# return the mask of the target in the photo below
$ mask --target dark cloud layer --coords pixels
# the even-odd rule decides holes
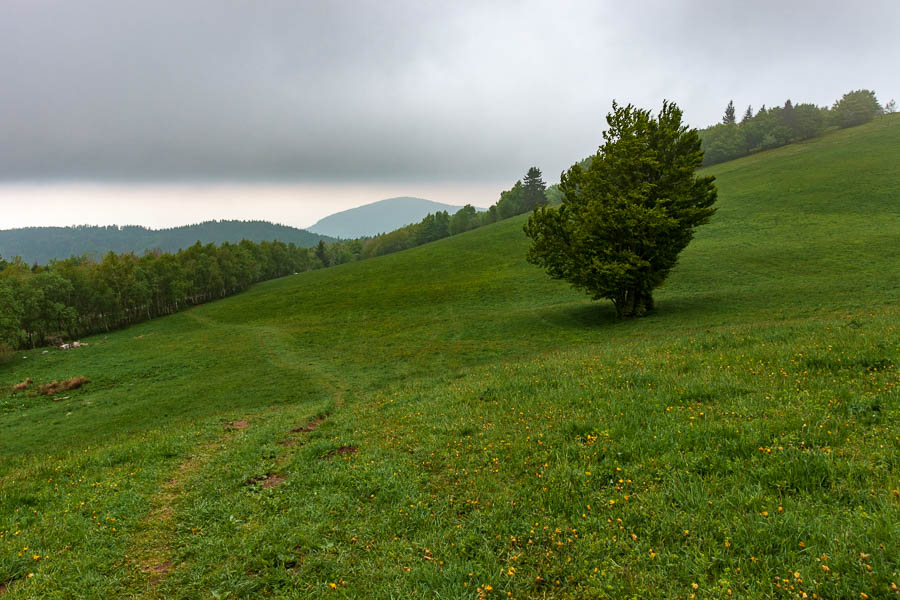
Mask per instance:
[[[10,180],[55,178],[137,180],[202,179],[356,181],[403,179],[471,181],[518,177],[527,166],[538,163],[554,179],[562,168],[596,149],[612,98],[654,108],[666,97],[684,108],[688,122],[701,127],[717,120],[729,98],[741,107],[790,99],[825,104],[852,88],[874,88],[883,101],[900,92],[892,65],[897,54],[900,6],[895,0],[864,2],[641,2],[630,8],[619,2],[468,2],[175,0],[3,0],[0,11],[0,178]]]

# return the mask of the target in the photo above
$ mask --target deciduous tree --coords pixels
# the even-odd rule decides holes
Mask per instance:
[[[845,93],[842,98],[834,104],[831,113],[834,124],[842,128],[858,125],[871,121],[882,109],[876,98],[874,91],[862,89]]]
[[[526,257],[531,262],[546,269],[551,277],[565,280],[597,299],[611,299],[620,318],[638,317],[653,308],[652,290],[662,283],[676,263],[678,255],[692,239],[696,227],[707,222],[713,213],[717,193],[712,177],[698,177],[694,172],[701,165],[703,154],[698,133],[682,124],[682,111],[673,103],[665,102],[656,118],[647,110],[613,104],[613,110],[607,117],[609,127],[604,134],[604,142],[586,170],[576,164],[561,176],[560,188],[564,195],[560,208],[542,207],[535,209],[524,229],[533,242]]]

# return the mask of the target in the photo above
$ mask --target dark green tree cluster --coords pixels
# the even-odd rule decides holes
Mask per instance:
[[[260,221],[221,220],[163,229],[151,229],[135,225],[115,226],[100,226],[82,225],[66,227],[32,227],[4,230],[0,230],[0,254],[8,256],[23,256],[27,261],[45,264],[53,260],[90,253],[98,257],[109,251],[118,253],[133,252],[140,254],[147,250],[160,250],[164,252],[175,252],[196,242],[220,244],[224,242],[235,243],[243,239],[258,242],[275,239],[305,247],[314,246],[321,238],[327,242],[333,239],[296,228]]]
[[[850,127],[863,124],[870,121],[883,112],[874,92],[869,90],[857,90],[846,93],[840,100],[835,102],[831,110],[831,119],[833,124],[842,128]]]
[[[713,213],[717,193],[711,177],[696,177],[695,172],[702,162],[701,141],[697,131],[681,124],[682,111],[674,104],[666,102],[655,118],[646,110],[613,104],[613,111],[607,116],[608,128],[604,135],[605,142],[584,168],[579,162],[562,175],[559,186],[564,198],[559,208],[543,207],[535,209],[524,229],[533,242],[527,254],[528,261],[546,269],[551,277],[565,280],[597,299],[611,299],[619,318],[640,317],[654,307],[652,291],[663,282],[676,263],[678,255],[691,240],[696,227],[707,222]]]
[[[752,108],[748,106],[740,123],[736,122],[734,105],[731,100],[727,106],[721,123],[705,129],[700,132],[703,143],[705,165],[720,163],[753,153],[820,136],[830,126],[847,127],[871,121],[882,110],[873,91],[859,90],[846,94],[829,109],[806,103],[795,105],[788,99],[783,106],[766,109],[764,105],[754,114]]]
[[[50,262],[47,266],[29,266],[20,259],[0,263],[0,344],[13,348],[34,347],[110,330],[159,316],[173,313],[185,307],[230,295],[247,288],[252,283],[323,266],[321,260],[309,249],[281,242],[242,243],[197,244],[173,254],[157,252],[143,255],[106,253],[99,262],[85,256]]]

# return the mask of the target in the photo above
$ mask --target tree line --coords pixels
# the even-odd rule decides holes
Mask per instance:
[[[501,192],[499,200],[485,211],[479,212],[470,204],[451,215],[446,211],[440,211],[426,216],[421,221],[384,234],[359,240],[359,258],[369,258],[399,251],[461,233],[517,215],[531,212],[534,208],[557,200],[559,196],[557,186],[547,187],[542,178],[542,171],[536,167],[530,167],[523,180],[517,181],[511,189]]]
[[[7,256],[21,256],[30,263],[46,264],[53,260],[86,253],[94,253],[99,258],[109,250],[119,253],[133,251],[140,254],[147,250],[160,250],[164,252],[173,252],[191,245],[199,240],[205,243],[237,242],[242,239],[258,242],[275,239],[305,247],[314,246],[319,240],[334,241],[329,237],[292,227],[261,221],[220,220],[211,221],[171,228],[155,229],[132,225],[118,226],[103,226],[81,225],[66,227],[28,227],[0,231],[0,254]]]
[[[749,105],[738,123],[733,101],[728,103],[721,123],[700,131],[704,153],[704,165],[717,164],[753,153],[820,136],[830,127],[844,128],[863,124],[886,112],[893,112],[895,105],[893,100],[882,108],[872,90],[855,90],[847,93],[830,108],[807,103],[795,105],[788,99],[783,106],[768,108],[764,106],[754,113],[753,108]]]
[[[29,266],[18,257],[10,261],[0,259],[0,343],[10,348],[37,347],[119,328],[156,317],[171,314],[189,306],[224,297],[246,289],[252,283],[322,266],[310,249],[278,241],[256,243],[245,240],[239,243],[205,244],[198,243],[174,253],[148,252],[138,258],[133,252],[117,254],[110,251],[98,261],[86,255],[51,261],[45,266]]]
[[[555,190],[547,190],[538,168],[532,167],[524,179],[502,193],[498,202],[482,213],[469,204],[451,216],[445,211],[427,215],[422,221],[379,236],[327,243],[321,240],[312,249],[278,241],[196,244],[176,252],[149,251],[140,256],[132,252],[108,252],[99,260],[87,254],[30,266],[18,256],[8,261],[0,257],[0,359],[17,349],[39,347],[120,328],[243,291],[256,282],[386,254],[430,242],[526,212],[554,197]]]

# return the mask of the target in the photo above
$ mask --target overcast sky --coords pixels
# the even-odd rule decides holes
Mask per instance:
[[[0,228],[41,224],[137,222],[148,225],[175,225],[207,218],[261,218],[305,226],[326,214],[389,196],[416,195],[457,204],[490,204],[532,165],[541,167],[549,184],[573,162],[596,151],[612,99],[653,109],[669,98],[683,108],[687,123],[700,128],[718,121],[730,98],[739,107],[806,102],[828,105],[851,89],[874,89],[882,103],[900,94],[896,65],[900,49],[900,1],[865,1],[609,1],[501,2],[206,0],[1,0],[0,21]]]

